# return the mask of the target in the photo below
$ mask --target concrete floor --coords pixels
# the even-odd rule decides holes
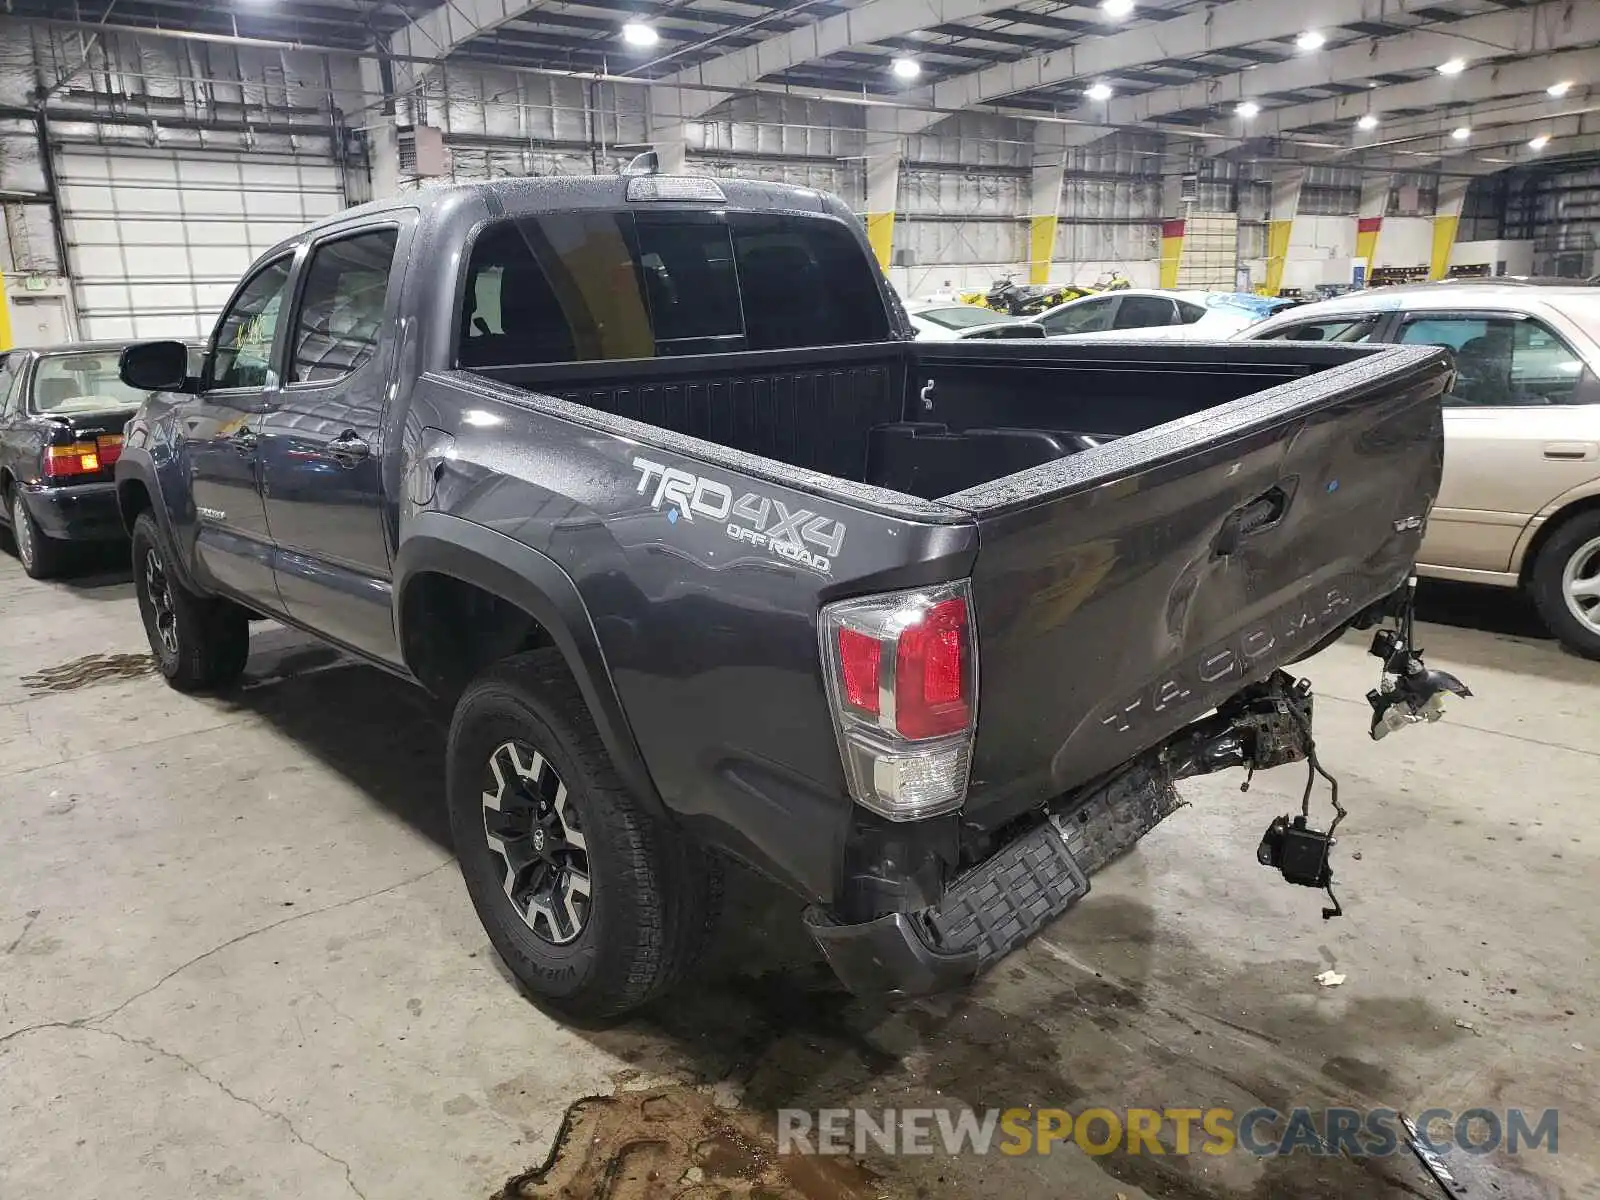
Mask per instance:
[[[1337,858],[1347,919],[1321,922],[1319,894],[1286,886],[1252,860],[1267,820],[1299,805],[1300,770],[1261,775],[1247,796],[1231,776],[1188,785],[1192,803],[1100,878],[1089,900],[967,994],[886,1009],[841,996],[798,937],[793,902],[740,875],[722,949],[699,983],[661,1013],[603,1033],[566,1030],[521,999],[487,947],[450,858],[439,794],[443,726],[422,695],[271,626],[258,627],[248,687],[228,699],[183,698],[133,659],[70,666],[87,655],[140,655],[146,649],[125,573],[108,570],[45,586],[0,559],[0,1197],[231,1197],[484,1200],[546,1158],[571,1102],[583,1096],[656,1095],[694,1121],[760,1138],[759,1121],[781,1105],[1167,1106],[1561,1107],[1561,1153],[1487,1162],[1481,1195],[1600,1195],[1600,981],[1594,958],[1600,927],[1600,669],[1542,641],[1516,602],[1458,592],[1429,594],[1434,611],[1489,628],[1426,627],[1431,662],[1459,671],[1479,693],[1442,724],[1371,746],[1362,699],[1377,665],[1347,641],[1305,668],[1318,684],[1320,746],[1351,810]],[[567,1183],[566,1196],[1248,1197],[1435,1196],[1413,1161],[1087,1156],[1069,1146],[1046,1158],[904,1159],[792,1178],[764,1193],[733,1167],[726,1191],[673,1167],[653,1182]],[[1332,991],[1312,979],[1331,966],[1349,977]],[[550,1180],[518,1194],[559,1194]]]

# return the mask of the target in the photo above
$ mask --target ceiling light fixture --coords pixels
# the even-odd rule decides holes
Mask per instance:
[[[1102,82],[1096,82],[1086,89],[1086,96],[1092,101],[1108,101],[1113,94],[1113,89],[1109,84]]]
[[[1551,85],[1546,89],[1549,96],[1556,98],[1564,97],[1572,88],[1573,82],[1569,80],[1563,80]]]
[[[1111,19],[1120,20],[1130,16],[1135,8],[1134,0],[1102,0],[1100,6],[1105,15]]]
[[[1320,31],[1310,30],[1301,34],[1295,43],[1302,52],[1310,53],[1320,49],[1326,44],[1326,38]]]
[[[1361,130],[1368,131],[1375,129],[1379,124],[1379,118],[1374,114],[1368,113],[1359,118],[1357,124]]]
[[[1470,127],[1466,126],[1462,126],[1453,130],[1451,137],[1457,141],[1464,141],[1470,138],[1472,131]]]
[[[643,49],[655,46],[660,41],[660,35],[654,27],[646,23],[634,21],[626,23],[622,28],[622,37],[624,42],[630,46]]]
[[[917,78],[921,72],[920,62],[912,58],[901,56],[893,60],[891,69],[896,78],[903,80],[911,80]]]
[[[1530,140],[1528,144],[1529,148],[1536,152],[1541,151],[1550,143],[1550,135],[1546,134],[1541,134]]]
[[[1240,117],[1247,120],[1252,118],[1259,114],[1260,110],[1260,105],[1253,101],[1246,101],[1239,104],[1236,108],[1236,114]]]
[[[1447,76],[1453,76],[1461,74],[1466,68],[1466,60],[1458,57],[1450,59],[1439,65],[1437,69],[1438,73]]]

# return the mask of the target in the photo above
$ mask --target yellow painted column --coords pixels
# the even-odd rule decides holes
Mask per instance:
[[[1293,219],[1271,220],[1268,225],[1268,237],[1266,271],[1264,283],[1265,295],[1275,298],[1281,290],[1293,226]]]
[[[1303,168],[1273,171],[1270,183],[1266,272],[1262,289],[1268,297],[1276,297],[1282,288],[1292,237],[1292,232],[1306,173]]]
[[[1168,289],[1177,287],[1186,222],[1181,218],[1164,221],[1161,230],[1160,287]]]
[[[1370,269],[1375,257],[1378,240],[1383,220],[1382,216],[1358,217],[1356,241],[1356,257],[1365,261]]]
[[[1049,284],[1055,256],[1066,161],[1065,126],[1039,122],[1034,128],[1029,203],[1028,279],[1031,285]]]
[[[893,110],[871,109],[868,113],[868,128],[866,166],[866,224],[869,243],[881,270],[887,273],[892,265],[895,215],[897,208],[903,145],[895,130]]]
[[[0,271],[0,351],[5,351],[11,349],[13,345],[13,332],[11,318],[10,304],[6,288],[6,282],[4,273]]]
[[[891,264],[892,256],[893,230],[895,215],[893,211],[871,213],[866,214],[866,226],[869,243],[881,269],[887,271]]]
[[[1035,215],[1030,220],[1029,282],[1036,285],[1048,283],[1054,256],[1059,217],[1055,215]]]
[[[1379,239],[1393,184],[1393,174],[1381,173],[1366,177],[1362,182],[1356,230],[1354,261],[1364,269],[1366,281],[1370,282],[1373,271],[1378,266],[1377,255]]]
[[[1441,179],[1432,228],[1432,242],[1429,279],[1434,280],[1444,279],[1447,273],[1450,255],[1456,238],[1468,183],[1466,179]]]

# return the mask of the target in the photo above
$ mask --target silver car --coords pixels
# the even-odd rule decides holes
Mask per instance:
[[[1375,289],[1293,309],[1245,331],[1243,338],[1436,344],[1454,351],[1458,375],[1445,409],[1446,459],[1440,495],[1430,518],[1419,570],[1427,576],[1528,590],[1551,631],[1575,652],[1600,660],[1600,288],[1545,286],[1487,281]]]

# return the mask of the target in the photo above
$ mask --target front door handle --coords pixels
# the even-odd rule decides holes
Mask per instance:
[[[371,455],[370,445],[352,430],[347,430],[327,444],[327,451],[341,466],[352,468]]]
[[[241,455],[248,455],[254,453],[258,444],[258,437],[256,433],[247,427],[241,427],[230,437],[230,443]]]
[[[1563,461],[1593,461],[1600,457],[1600,446],[1593,442],[1549,442],[1543,446],[1543,456],[1548,459]]]

